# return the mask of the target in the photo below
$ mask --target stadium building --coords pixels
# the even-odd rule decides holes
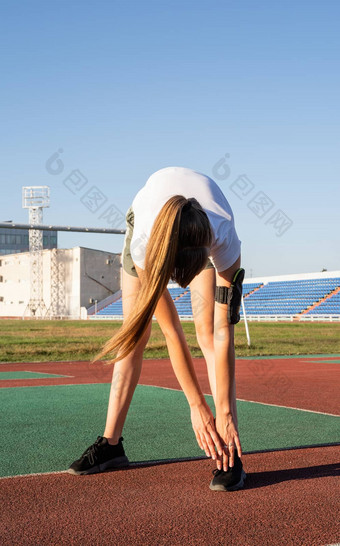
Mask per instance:
[[[42,287],[43,317],[60,317],[77,319],[82,318],[87,318],[87,309],[92,307],[96,308],[97,303],[118,292],[120,288],[120,255],[112,253],[80,247],[68,249],[42,250]],[[28,317],[27,308],[30,299],[31,281],[31,256],[29,252],[0,256],[0,317]]]

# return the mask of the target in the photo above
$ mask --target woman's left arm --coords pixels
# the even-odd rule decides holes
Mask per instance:
[[[236,409],[235,372],[234,325],[228,323],[227,316],[227,304],[215,303],[214,334],[215,364],[217,392],[216,393],[216,429],[225,447],[223,454],[223,468],[226,472],[228,468],[228,457],[229,459],[229,466],[233,466],[234,462],[234,452],[236,447],[239,456],[243,455],[239,438]],[[216,272],[216,285],[230,287],[234,275],[240,266],[240,257],[231,267],[221,272]]]
[[[196,439],[201,449],[203,449],[208,457],[212,457],[214,460],[218,459],[217,466],[221,468],[221,462],[223,454],[222,447],[219,436],[216,432],[213,415],[201,390],[194,368],[192,359],[178,315],[177,311],[168,290],[165,290],[158,303],[155,312],[156,317],[165,337],[172,366],[190,407],[192,425],[195,433]]]

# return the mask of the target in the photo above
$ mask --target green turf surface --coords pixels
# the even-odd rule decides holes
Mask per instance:
[[[13,371],[9,372],[0,372],[0,381],[5,380],[16,380],[21,379],[25,380],[30,379],[35,379],[55,377],[68,377],[68,376],[57,374],[41,373],[37,372],[23,371]]]
[[[0,389],[1,419],[1,440],[0,454],[1,466],[0,475],[4,476],[63,470],[89,446],[103,432],[110,386],[106,384],[86,385],[6,388]],[[128,415],[124,432],[126,453],[131,461],[153,460],[202,456],[203,452],[197,446],[191,426],[188,405],[182,392],[147,386],[138,386]],[[270,406],[256,403],[239,401],[238,406],[240,431],[243,450],[248,451],[323,444],[339,441],[339,418],[320,414]],[[207,396],[208,403],[212,406],[212,398]]]

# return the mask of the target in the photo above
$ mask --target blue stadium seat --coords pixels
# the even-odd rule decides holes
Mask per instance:
[[[271,281],[266,284],[256,283],[245,283],[243,287],[244,301],[246,312],[248,316],[269,315],[297,315],[304,311],[308,314],[319,315],[340,315],[340,292],[334,295],[311,310],[309,308],[340,286],[340,278],[331,278],[329,279],[312,279],[289,281]],[[192,317],[190,288],[170,287],[169,291],[179,315],[185,317]],[[122,317],[122,299],[98,311],[97,315],[102,316]],[[244,313],[241,307],[241,315]]]

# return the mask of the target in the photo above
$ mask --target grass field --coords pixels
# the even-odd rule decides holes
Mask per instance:
[[[0,320],[0,361],[5,362],[35,361],[48,360],[54,361],[69,360],[89,360],[93,358],[107,339],[113,335],[114,331],[120,327],[121,323],[112,321],[40,321]],[[249,323],[252,346],[248,347],[243,323],[239,323],[236,327],[236,356],[286,355],[340,353],[340,323]],[[150,340],[145,352],[145,358],[162,358],[168,356],[164,337],[158,325],[154,323]],[[182,324],[191,353],[195,357],[202,356],[196,339],[194,326],[193,322],[183,322]]]

